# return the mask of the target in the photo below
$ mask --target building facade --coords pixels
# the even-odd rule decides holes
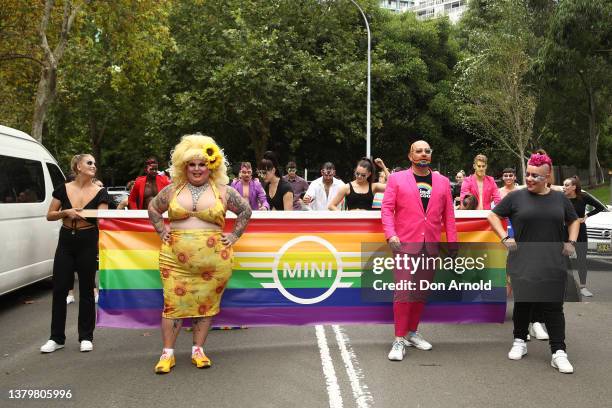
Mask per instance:
[[[436,17],[448,16],[451,22],[456,23],[468,6],[468,0],[416,0],[412,1],[402,0],[381,0],[379,5],[383,8],[399,12],[411,11],[415,13],[418,19],[423,20]]]

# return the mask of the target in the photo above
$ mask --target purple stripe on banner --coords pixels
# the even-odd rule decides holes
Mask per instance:
[[[285,307],[281,308],[273,307],[227,308],[214,318],[213,325],[218,326],[239,326],[244,325],[255,326],[298,325],[333,324],[386,324],[393,323],[393,314],[391,304],[382,306],[344,307],[310,307],[306,309],[298,307]],[[504,323],[506,311],[506,303],[486,303],[484,304],[428,304],[425,309],[422,322],[445,323]],[[102,327],[133,328],[159,328],[161,317],[161,309],[118,309],[112,310],[98,309],[97,326]]]

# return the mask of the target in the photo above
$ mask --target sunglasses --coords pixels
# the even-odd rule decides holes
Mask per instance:
[[[516,176],[513,174],[503,174],[503,176],[501,177],[506,178],[513,178]]]
[[[525,174],[525,178],[532,178],[538,181],[544,181],[548,178],[545,176],[543,176],[538,174],[527,172]]]
[[[367,173],[364,173],[356,172],[354,173],[355,177],[358,177],[367,178]]]
[[[336,170],[331,170],[327,169],[329,170],[321,170],[321,174],[326,175],[333,175],[335,171]]]
[[[95,161],[90,160],[85,163],[89,166],[94,166],[96,165]]]
[[[287,171],[290,172],[295,172],[297,169],[293,167],[289,167],[291,168],[287,168]]]
[[[428,155],[432,154],[433,150],[434,149],[428,148],[417,148],[419,149],[414,149],[414,153],[420,154],[424,152],[424,153]]]
[[[271,169],[269,170],[257,170],[257,172],[258,176],[263,177],[268,173],[266,172],[273,170]]]

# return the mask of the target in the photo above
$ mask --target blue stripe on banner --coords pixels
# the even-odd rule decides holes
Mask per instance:
[[[163,293],[161,289],[120,290],[116,289],[109,290],[100,289],[99,307],[106,309],[163,309]],[[296,303],[286,298],[276,289],[226,289],[222,300],[221,307],[241,308],[254,307],[295,307]],[[434,292],[432,292],[428,303],[457,303],[472,304],[505,302],[506,288],[493,288],[492,292],[466,291],[453,297],[438,291],[439,296]],[[362,302],[362,288],[338,288],[330,297],[321,302],[311,305],[316,307],[327,306],[370,306],[386,302]],[[321,294],[319,288],[291,289],[292,294],[303,299],[311,299]],[[310,305],[302,305],[306,307]]]

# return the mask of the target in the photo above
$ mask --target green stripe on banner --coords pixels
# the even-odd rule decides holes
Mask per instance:
[[[100,284],[103,289],[158,289],[162,288],[160,275],[158,270],[139,270],[135,269],[121,270],[113,269],[115,270],[100,270]],[[250,273],[265,273],[270,274],[271,270],[235,270],[229,283],[228,288],[235,289],[253,289],[262,288],[262,283],[273,283],[273,277],[253,277]],[[321,278],[317,276],[316,278],[304,278],[280,279],[285,288],[329,288],[332,284],[335,278],[336,272],[332,271],[332,278]],[[361,277],[342,277],[341,282],[352,283],[352,288],[359,288],[361,284]],[[348,269],[343,272],[359,272],[358,270],[352,269]]]

